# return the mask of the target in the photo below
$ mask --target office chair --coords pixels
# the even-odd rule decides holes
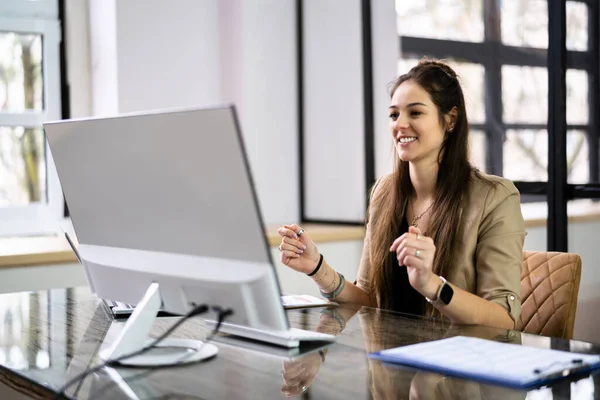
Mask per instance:
[[[523,252],[523,268],[521,276],[521,291],[522,311],[517,324],[517,329],[529,333],[538,334],[546,336],[572,339],[575,319],[582,264],[580,256],[576,254],[555,252]]]

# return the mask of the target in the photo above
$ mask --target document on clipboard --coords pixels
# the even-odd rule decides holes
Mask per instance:
[[[452,376],[521,389],[536,388],[557,381],[588,373],[600,367],[600,355],[583,354],[524,346],[469,337],[457,336],[455,337],[400,347],[369,354],[369,358],[380,360],[385,363],[402,365]]]

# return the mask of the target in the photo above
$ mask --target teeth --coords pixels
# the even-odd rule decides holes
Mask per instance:
[[[407,143],[415,141],[417,139],[414,137],[403,137],[401,138],[400,139],[400,143]]]

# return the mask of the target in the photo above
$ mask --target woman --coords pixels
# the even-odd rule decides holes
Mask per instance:
[[[480,173],[471,166],[468,160],[468,124],[463,93],[456,73],[447,65],[438,61],[424,60],[393,82],[389,110],[390,130],[398,157],[393,173],[382,178],[375,184],[371,193],[363,251],[356,284],[349,283],[325,261],[307,232],[296,225],[285,225],[277,231],[282,237],[280,248],[282,262],[297,271],[308,274],[316,282],[324,296],[340,303],[353,303],[421,315],[443,314],[455,323],[486,325],[504,328],[514,328],[521,309],[519,294],[523,244],[525,233],[518,191],[510,180]]]

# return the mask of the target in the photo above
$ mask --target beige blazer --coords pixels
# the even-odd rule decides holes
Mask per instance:
[[[520,282],[523,258],[523,246],[526,233],[520,205],[520,194],[512,182],[505,178],[479,173],[493,183],[486,182],[472,172],[471,184],[467,195],[464,199],[460,223],[463,227],[455,262],[445,278],[455,286],[488,300],[499,304],[506,309],[512,319],[517,321],[521,311]],[[368,293],[371,291],[368,279],[371,262],[370,252],[370,227],[368,222],[366,229],[362,256],[358,272],[357,285]],[[378,217],[376,209],[370,209],[369,221],[373,221]],[[376,296],[378,307],[380,303],[379,295]]]

